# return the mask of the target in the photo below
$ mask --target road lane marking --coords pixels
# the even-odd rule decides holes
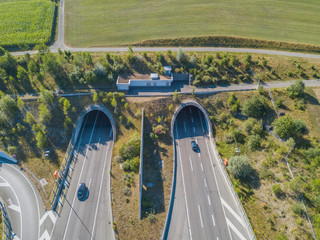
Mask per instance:
[[[191,168],[192,172],[193,171],[193,167],[191,157],[189,156]]]
[[[193,125],[193,131],[195,134],[195,127]]]
[[[202,163],[200,163],[202,172],[204,171]]]
[[[91,141],[92,139],[92,137],[94,130],[96,122],[96,121],[98,117],[99,112],[97,112],[97,116],[96,116],[94,124],[92,130],[89,140],[88,146],[85,158],[84,159],[84,160],[81,170],[78,180],[78,182],[76,186],[78,186],[80,182],[82,173],[86,162],[88,149]],[[75,203],[76,194],[74,194],[74,196],[70,211],[66,227],[63,238],[63,240],[65,239],[67,231],[68,231],[68,226],[70,221],[72,210],[73,212],[74,201]]]
[[[207,188],[207,184],[206,179],[204,179],[204,183],[206,188]]]
[[[211,203],[209,195],[207,196],[209,205],[211,206]]]
[[[201,227],[203,228],[203,224],[201,212],[200,205],[198,205],[199,214],[200,218]]]
[[[98,210],[99,206],[100,199],[101,195],[102,185],[103,177],[105,173],[105,170],[107,159],[109,148],[110,145],[108,144],[107,148],[106,155],[103,168],[103,172],[101,178],[99,191],[98,196],[98,201],[96,206],[96,210],[95,213],[93,226],[92,231],[91,239],[93,239],[95,227],[97,215]]]
[[[200,147],[198,150],[198,155],[200,158]],[[198,141],[199,140],[195,139],[196,142],[199,147]]]
[[[220,198],[223,205],[224,206],[225,206],[234,217],[245,227],[245,225],[242,220],[240,216],[227,204],[223,198]]]
[[[6,182],[1,182],[0,185],[0,187],[10,187],[10,185]]]
[[[40,240],[50,240],[50,238],[49,234],[47,230],[46,229],[39,239]]]
[[[192,124],[194,121],[192,116],[191,115]]]
[[[185,132],[187,132],[186,128],[186,124],[184,120],[184,128]]]
[[[14,204],[11,204],[7,207],[15,211],[20,213],[21,211],[20,207]]]
[[[182,165],[181,154],[180,146],[178,149],[179,149],[179,154],[180,164],[182,176],[183,184],[185,199],[186,209],[187,215],[187,219],[189,231],[190,239],[192,240],[192,235],[190,223],[189,213],[187,199],[185,184],[184,177],[183,169]]]
[[[92,178],[90,178],[89,183],[89,189],[91,185]]]
[[[191,108],[189,108],[190,110],[190,114],[192,114],[192,112]]]
[[[1,179],[8,184],[14,194],[16,199],[17,199],[18,204],[20,207],[20,203],[16,193],[12,187],[4,178],[0,176]],[[20,211],[20,227],[21,225],[20,234],[21,240],[23,236],[22,235],[22,228],[23,230],[22,225],[22,215]]]
[[[203,132],[205,132],[204,129],[204,128],[201,116],[200,111],[202,110],[198,109],[199,116],[202,128]]]
[[[237,235],[241,240],[246,240],[246,239],[239,231],[232,223],[229,219],[226,219],[227,221],[228,226],[232,227],[231,228]]]
[[[215,180],[215,183],[217,187],[219,197],[221,200],[221,195],[219,186],[216,175],[214,170],[211,154],[209,150],[209,147],[207,142],[205,138],[205,141],[207,146],[207,150],[209,155],[208,155],[209,157],[212,169]],[[226,212],[225,214],[225,210],[222,206],[222,210],[225,218],[227,221]],[[228,226],[228,231],[231,239],[232,239],[232,235],[231,234],[230,229]]]
[[[212,218],[213,224],[215,227],[215,222],[213,214],[211,216]]]

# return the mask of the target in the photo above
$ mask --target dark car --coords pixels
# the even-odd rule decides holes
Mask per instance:
[[[191,144],[193,151],[197,152],[198,150],[198,146],[196,142],[194,141],[192,141]]]
[[[85,197],[86,187],[85,183],[80,183],[78,189],[78,194],[77,192],[78,198],[79,200],[83,199]]]

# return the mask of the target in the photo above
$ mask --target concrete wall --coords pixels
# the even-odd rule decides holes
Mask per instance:
[[[148,86],[152,87],[167,86],[167,83],[170,87],[173,80],[169,79],[170,80],[151,80],[145,79],[147,80],[142,79],[140,80],[136,79],[138,80],[129,80],[129,83],[118,83],[118,80],[117,83],[117,89],[120,90],[128,91],[130,86],[134,86],[139,87],[139,86],[144,87]]]
[[[144,109],[142,109],[141,132],[141,136],[140,153],[140,160],[139,177],[139,221],[141,221],[142,217],[142,200],[143,182],[143,158],[144,140]]]

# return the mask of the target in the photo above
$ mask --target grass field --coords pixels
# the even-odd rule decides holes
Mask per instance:
[[[33,45],[41,43],[46,43],[50,41],[55,8],[55,3],[48,0],[26,1],[10,1],[0,0],[0,46],[7,47],[15,47],[21,45]]]
[[[68,45],[77,46],[117,46],[147,39],[151,39],[213,35],[229,35],[253,38],[320,45],[319,35],[320,13],[319,0],[307,0],[303,1],[297,0],[260,0],[256,1],[246,0],[223,1],[219,0],[205,0],[201,1],[189,0],[158,1],[154,0],[145,1],[123,0],[116,1],[88,0],[71,0],[66,2],[66,41]]]

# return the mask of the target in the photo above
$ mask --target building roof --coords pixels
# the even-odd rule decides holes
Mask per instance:
[[[140,74],[136,73],[132,75],[120,75],[119,78],[118,83],[129,83],[129,80],[142,80],[140,81],[147,80],[152,80],[150,74]],[[171,77],[167,75],[158,75],[160,81],[161,80],[171,80]]]
[[[170,66],[164,66],[164,70],[167,71],[171,71],[172,69],[172,67]]]

